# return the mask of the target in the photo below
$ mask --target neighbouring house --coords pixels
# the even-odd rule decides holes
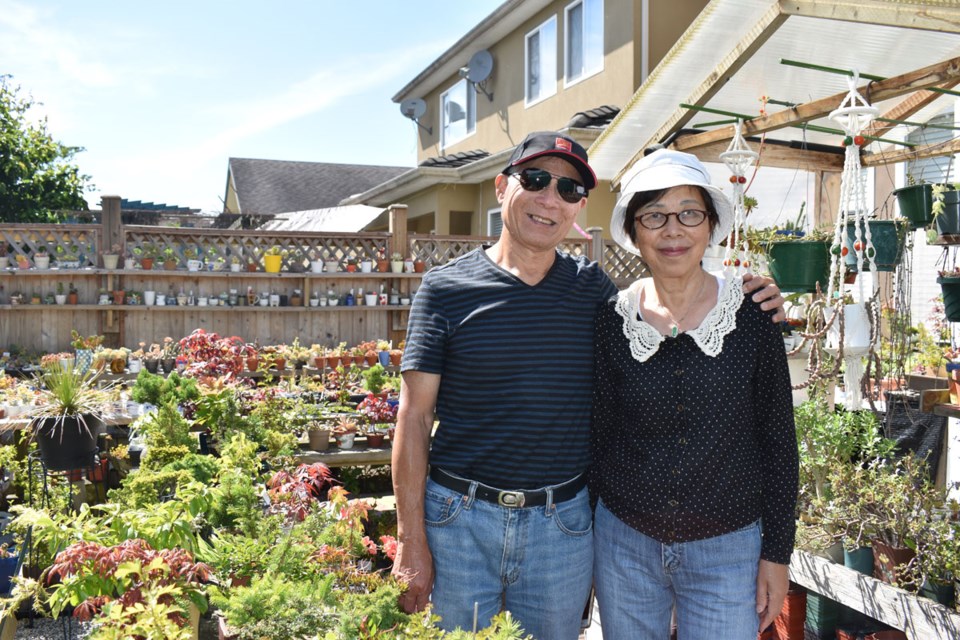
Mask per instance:
[[[409,170],[409,167],[401,167],[237,158],[229,158],[223,213],[250,216],[265,216],[335,207],[344,199],[387,181]]]
[[[563,130],[587,148],[630,99],[707,3],[706,0],[507,0],[393,96],[417,135],[418,165],[340,202],[384,207],[397,202],[407,204],[409,232],[485,236],[500,235],[500,208],[495,196],[493,182],[516,144],[533,130]],[[614,199],[603,174],[577,222],[581,228],[607,226]],[[367,230],[381,230],[385,222],[382,216],[367,226]]]

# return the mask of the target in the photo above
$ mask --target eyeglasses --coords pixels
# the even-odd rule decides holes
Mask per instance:
[[[683,211],[666,213],[658,212],[651,212],[640,214],[635,217],[635,222],[648,229],[653,230],[661,228],[665,226],[670,216],[675,216],[680,224],[687,227],[695,227],[703,223],[707,216],[707,212],[702,210],[694,209],[688,209]]]
[[[556,189],[559,196],[568,203],[576,203],[587,196],[587,189],[574,179],[555,175],[545,170],[533,168],[527,168],[509,175],[517,178],[522,188],[527,191],[538,192],[548,187],[552,180],[556,179]]]

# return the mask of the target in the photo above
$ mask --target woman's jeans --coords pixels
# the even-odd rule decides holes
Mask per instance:
[[[434,613],[442,617],[440,625],[445,630],[460,628],[470,631],[474,623],[474,603],[478,603],[477,630],[487,627],[491,618],[505,608],[528,633],[538,640],[576,640],[580,632],[581,618],[591,585],[593,562],[592,518],[587,489],[583,489],[573,498],[555,505],[549,499],[544,507],[510,508],[473,498],[476,482],[466,495],[446,488],[428,479],[425,494],[425,516],[429,546],[433,556],[435,579],[431,597]]]
[[[597,507],[595,521],[595,586],[604,640],[663,640],[670,636],[671,612],[676,607],[679,640],[722,638],[726,640],[756,640],[760,620],[756,611],[756,584],[760,554],[761,534],[759,521],[735,532],[697,541],[672,544],[663,544],[633,529],[607,510],[601,501]]]

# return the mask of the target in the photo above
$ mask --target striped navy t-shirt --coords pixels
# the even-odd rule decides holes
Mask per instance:
[[[599,265],[558,252],[554,265],[542,281],[532,287],[493,263],[481,248],[426,273],[412,306],[401,368],[441,375],[436,411],[439,422],[430,453],[430,465],[503,489],[530,489],[563,482],[585,471],[589,461],[589,427],[593,365],[592,339],[594,318],[598,306],[617,291]]]

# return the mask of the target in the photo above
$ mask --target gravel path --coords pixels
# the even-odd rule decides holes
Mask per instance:
[[[29,628],[30,622],[26,620],[20,620],[13,640],[78,640],[81,636],[81,624],[72,621],[68,622],[60,620],[54,620],[47,618],[38,618],[33,620],[33,628]]]

